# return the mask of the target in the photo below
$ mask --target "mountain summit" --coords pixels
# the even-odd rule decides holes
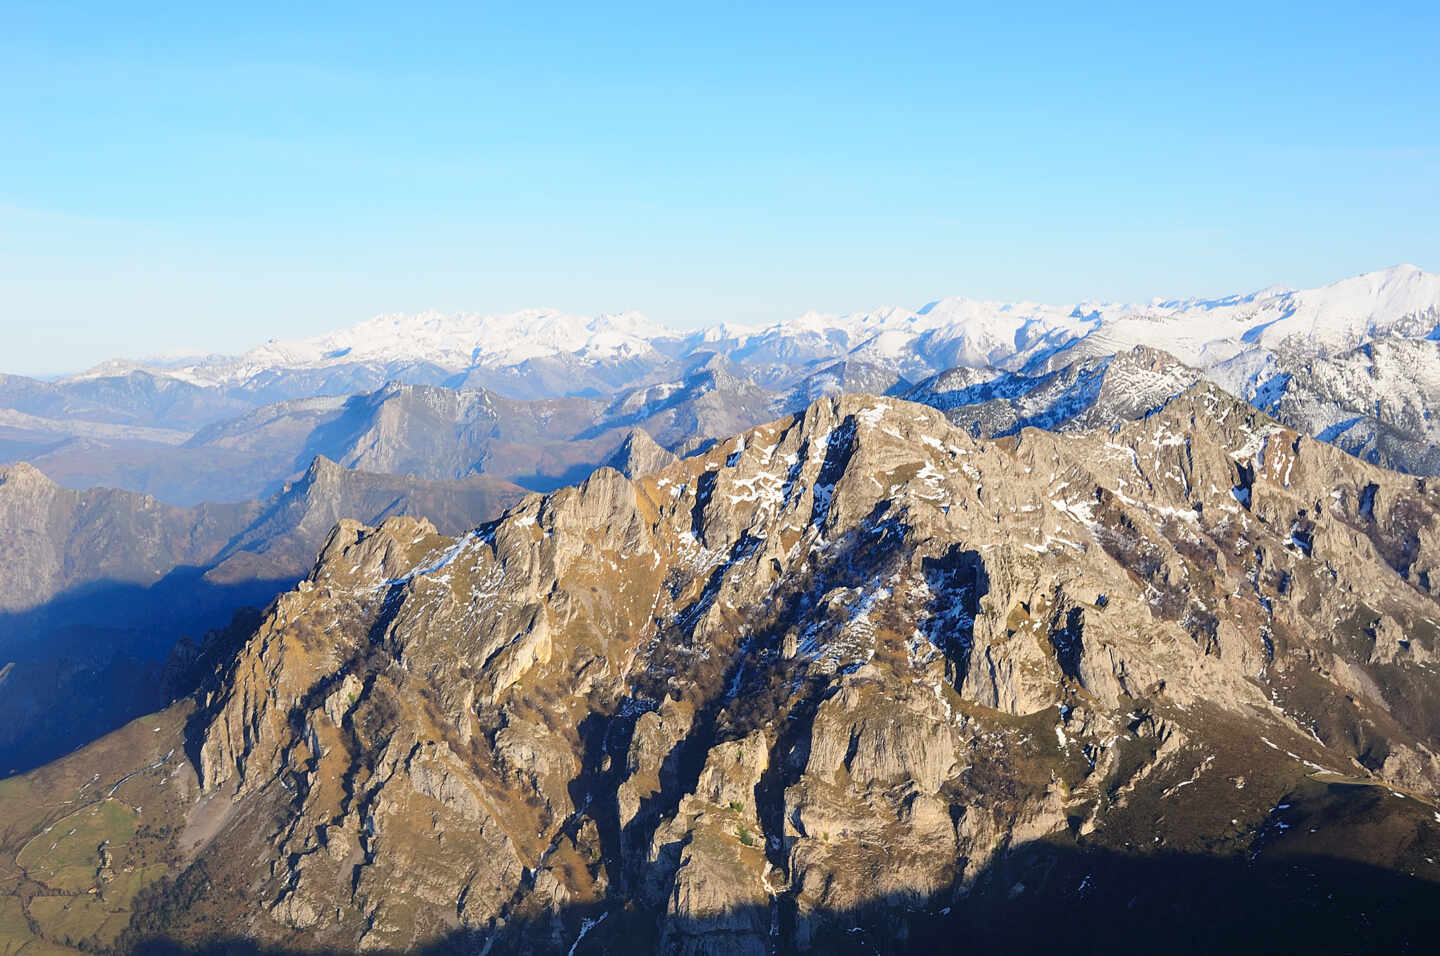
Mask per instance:
[[[525,499],[500,518],[454,538],[415,518],[338,524],[309,577],[280,599],[188,711],[159,719],[152,740],[78,754],[47,772],[56,781],[97,772],[115,794],[153,827],[125,853],[175,853],[179,877],[137,902],[130,941],[158,933],[183,945],[215,943],[217,926],[270,945],[403,951],[430,944],[459,951],[655,950],[680,953],[897,950],[974,932],[989,945],[1035,945],[1037,928],[1063,915],[1073,930],[1121,952],[1162,932],[1176,951],[1395,938],[1440,875],[1435,596],[1440,499],[1427,482],[1384,471],[1301,435],[1202,382],[1142,419],[1063,436],[1028,428],[1001,440],[976,439],[928,406],[858,395],[832,398],[632,480],[603,467],[579,486]],[[190,727],[182,761],[173,734]],[[1117,935],[1114,911],[1133,913]]]

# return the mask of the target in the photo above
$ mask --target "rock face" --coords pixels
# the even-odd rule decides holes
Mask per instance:
[[[605,464],[629,478],[638,478],[674,464],[678,459],[674,454],[657,444],[644,429],[636,428],[630,431],[619,449]]]
[[[776,411],[791,412],[802,410],[817,399],[845,394],[902,395],[911,388],[911,383],[885,366],[852,359],[830,365],[801,379],[784,397],[776,402]]]
[[[1157,350],[1139,345],[1127,351],[1081,358],[1052,370],[1050,360],[1018,372],[986,374],[972,369],[953,369],[927,380],[908,392],[906,398],[945,410],[951,422],[981,437],[1009,435],[1029,426],[1065,432],[1113,426],[1145,416],[1200,379],[1202,373]]]
[[[1114,343],[1088,340],[1012,373],[991,369],[956,368],[932,377],[903,393],[906,398],[944,410],[951,421],[978,436],[1008,435],[1030,426],[1065,432],[1110,426],[1143,417],[1203,377],[1228,389],[1296,431],[1333,444],[1373,464],[1417,475],[1440,474],[1440,429],[1429,412],[1440,403],[1440,341],[1381,336],[1357,348],[1326,355],[1284,350],[1235,360],[1203,372],[1153,348],[1139,346],[1113,354],[1107,351]]]
[[[1440,474],[1440,425],[1433,421],[1432,410],[1440,404],[1440,341],[1381,337],[1358,348],[1334,356],[1282,359],[1257,378],[1256,384],[1244,393],[1254,404],[1298,430],[1320,437],[1370,462],[1411,473],[1429,475]]]
[[[454,538],[413,517],[335,527],[309,577],[281,599],[199,701],[194,748],[205,804],[229,808],[194,857],[209,886],[171,935],[200,942],[217,926],[256,940],[349,950],[405,950],[440,940],[465,951],[650,951],[698,953],[904,949],[987,929],[980,906],[1013,907],[1044,892],[1080,907],[1089,892],[1150,900],[1156,880],[1123,881],[1115,868],[1076,871],[1058,855],[1268,860],[1304,850],[1351,811],[1317,810],[1315,773],[1352,779],[1348,794],[1389,787],[1415,795],[1377,802],[1376,822],[1404,813],[1407,837],[1384,850],[1383,864],[1437,880],[1432,802],[1440,793],[1440,700],[1435,673],[1440,497],[1427,482],[1384,471],[1294,432],[1209,386],[1192,386],[1144,419],[1065,436],[1028,429],[998,441],[979,441],[928,406],[871,397],[835,397],[634,480],[603,467],[579,486],[525,499],[497,520]],[[1175,919],[1194,898],[1167,898],[1153,908]],[[1302,837],[1294,813],[1321,821]]]
[[[401,475],[367,472],[347,468],[318,455],[300,479],[287,485],[265,503],[252,522],[220,551],[206,577],[214,581],[243,580],[261,573],[299,578],[312,566],[316,551],[339,520],[350,517],[375,523],[396,515],[424,515],[446,533],[457,534],[473,526],[477,520],[497,515],[526,496],[522,488],[485,474],[438,482]]]

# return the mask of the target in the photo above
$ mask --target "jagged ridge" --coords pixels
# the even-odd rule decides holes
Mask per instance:
[[[1119,848],[1139,825],[1176,852],[1263,851],[1277,841],[1278,806],[1316,770],[1352,775],[1433,798],[1440,779],[1433,705],[1435,494],[1425,483],[1361,464],[1201,384],[1142,421],[1069,437],[1028,430],[1001,442],[978,442],[926,406],[861,397],[829,400],[633,482],[605,468],[578,487],[527,500],[499,521],[452,540],[422,522],[395,518],[375,530],[342,523],[302,588],[284,598],[207,701],[200,778],[240,822],[264,807],[284,821],[267,841],[222,828],[204,859],[238,886],[260,878],[266,909],[246,910],[247,932],[344,947],[413,946],[447,924],[463,937],[543,948],[578,932],[578,912],[607,920],[599,934],[685,952],[766,951],[772,930],[802,950],[844,940],[855,918],[869,938],[898,938],[941,923],[1004,848],[1040,838]]]

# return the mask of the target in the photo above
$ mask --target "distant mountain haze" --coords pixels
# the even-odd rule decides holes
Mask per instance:
[[[1085,302],[1063,307],[946,298],[922,307],[841,316],[810,314],[765,328],[718,326],[697,332],[666,330],[630,313],[584,318],[536,310],[499,316],[429,314],[381,317],[316,339],[268,343],[239,356],[160,365],[115,361],[53,384],[8,375],[0,380],[0,461],[29,461],[66,487],[114,486],[142,491],[181,506],[264,497],[302,474],[316,454],[359,469],[447,479],[483,473],[542,492],[576,480],[615,454],[632,428],[643,428],[663,447],[681,454],[839,391],[904,395],[912,383],[967,380],[1016,393],[1079,361],[1098,361],[1139,346],[1156,349],[1307,432],[1335,438],[1383,463],[1428,472],[1428,454],[1406,446],[1417,427],[1395,402],[1376,401],[1375,389],[1425,389],[1435,375],[1431,342],[1440,326],[1440,276],[1399,265],[1308,291],[1269,289],[1245,295],[1124,305]],[[1301,370],[1380,340],[1409,343],[1410,384],[1371,382],[1362,394],[1332,396],[1324,415],[1296,399],[1277,405],[1282,385]],[[933,390],[937,404],[969,400],[948,386]],[[1397,352],[1381,347],[1387,369]]]
[[[158,678],[162,663],[182,636],[198,641],[244,607],[263,607],[308,571],[320,546],[340,518],[424,515],[456,534],[496,515],[525,495],[523,490],[488,476],[441,482],[349,470],[317,457],[303,477],[266,501],[176,508],[139,493],[109,489],[78,492],[60,487],[30,465],[0,466],[0,665],[14,665],[0,692],[0,773],[58,755],[129,718],[163,705],[186,688],[164,686]]]

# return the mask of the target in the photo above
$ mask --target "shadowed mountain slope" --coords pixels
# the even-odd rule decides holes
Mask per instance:
[[[303,479],[268,501],[177,509],[148,496],[106,488],[79,492],[59,487],[28,464],[0,468],[0,666],[9,667],[0,685],[0,764],[4,771],[55,756],[140,713],[162,706],[177,689],[156,681],[160,664],[181,636],[197,638],[228,623],[239,608],[264,605],[306,573],[320,544],[340,517],[360,516],[373,521],[397,514],[430,514],[452,533],[460,533],[521,499],[524,490],[487,476],[447,483],[350,471],[318,458]]]

